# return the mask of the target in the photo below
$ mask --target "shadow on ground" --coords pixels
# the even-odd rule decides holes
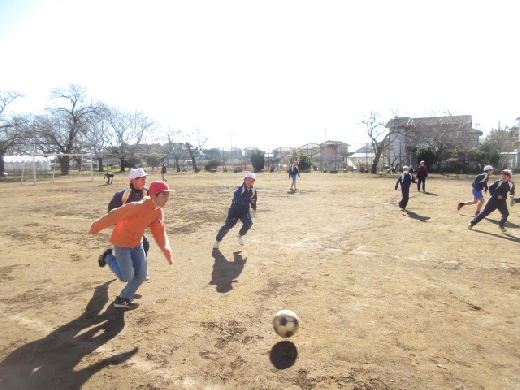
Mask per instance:
[[[232,283],[236,283],[239,275],[240,275],[248,259],[242,257],[241,251],[235,251],[233,254],[233,261],[228,261],[222,253],[217,249],[213,249],[212,256],[215,260],[212,273],[212,278],[209,284],[212,285],[216,285],[217,292],[222,293],[228,292],[233,289]]]
[[[295,362],[298,356],[298,352],[297,349],[293,343],[288,341],[281,341],[274,345],[270,353],[270,358],[271,362],[275,368],[280,369],[286,369],[292,366]]]
[[[24,345],[10,353],[0,364],[0,388],[13,390],[20,389],[36,390],[45,389],[81,389],[84,383],[93,375],[108,365],[121,363],[127,360],[137,352],[137,348],[102,360],[82,369],[75,369],[82,359],[110,340],[122,331],[125,325],[125,309],[115,308],[111,304],[102,314],[101,312],[108,301],[108,286],[114,281],[109,281],[95,288],[93,296],[87,305],[85,312],[78,318],[60,327],[44,338]]]

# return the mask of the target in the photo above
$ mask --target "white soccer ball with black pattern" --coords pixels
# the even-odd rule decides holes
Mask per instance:
[[[293,312],[289,310],[281,310],[276,313],[273,319],[273,327],[276,333],[280,336],[284,338],[288,338],[294,335],[297,331],[299,327],[299,317]]]

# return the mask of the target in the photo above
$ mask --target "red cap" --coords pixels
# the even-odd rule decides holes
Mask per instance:
[[[150,186],[148,191],[150,195],[154,195],[160,192],[167,191],[173,192],[176,190],[171,190],[168,185],[164,182],[160,181],[155,181],[157,182],[152,182]]]

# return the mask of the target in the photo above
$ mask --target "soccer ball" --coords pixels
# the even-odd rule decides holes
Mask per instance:
[[[273,319],[273,328],[278,335],[284,338],[289,338],[295,334],[299,327],[299,319],[297,315],[293,312],[289,310],[281,310],[276,313]]]

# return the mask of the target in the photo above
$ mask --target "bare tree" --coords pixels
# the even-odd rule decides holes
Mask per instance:
[[[104,170],[103,160],[110,156],[110,148],[112,145],[112,140],[108,118],[108,108],[100,110],[96,120],[92,122],[85,136],[85,144],[93,154],[93,156],[98,162],[98,168],[99,172],[103,172]]]
[[[0,91],[0,175],[3,175],[5,170],[4,159],[5,154],[12,148],[24,140],[24,131],[25,117],[21,116],[16,116],[8,117],[5,113],[6,107],[16,99],[24,95],[14,91],[5,91],[7,92]]]
[[[371,146],[374,153],[374,157],[371,168],[371,173],[376,174],[378,165],[384,150],[390,145],[389,133],[385,126],[385,122],[382,121],[379,113],[372,112],[367,116],[365,116],[364,120],[361,122],[365,127],[366,132],[371,141]]]
[[[175,142],[175,138],[176,138],[181,134],[181,130],[172,130],[168,127],[166,131],[166,137],[168,141],[165,150],[166,154],[172,155],[175,160],[176,169],[177,173],[181,171],[180,165],[179,163],[180,159],[186,159],[187,155],[187,150],[184,143]]]
[[[200,168],[197,167],[196,161],[196,157],[202,150],[203,146],[208,139],[200,130],[196,129],[193,133],[188,136],[188,141],[185,142],[189,154],[192,161],[194,171],[197,173],[200,172]],[[194,146],[193,144],[189,142],[190,139],[194,141],[191,142],[196,142],[198,146]]]
[[[151,135],[157,129],[158,125],[156,121],[147,117],[141,112],[136,111],[128,112],[123,111],[116,108],[109,109],[108,121],[114,141],[115,150],[121,160],[121,172],[124,172],[126,167],[131,164],[133,158],[139,145],[145,141],[147,136]],[[128,160],[130,160],[130,164],[127,164]]]
[[[76,154],[85,152],[85,145],[84,138],[89,128],[103,109],[103,104],[87,100],[86,88],[71,83],[67,88],[62,89],[60,88],[54,89],[51,93],[51,98],[55,105],[46,109],[50,114],[46,118],[41,116],[35,125],[39,132],[39,136],[43,141],[48,152],[54,153],[71,154]],[[70,156],[64,156],[60,158],[61,173],[67,175],[69,172],[69,168]]]

